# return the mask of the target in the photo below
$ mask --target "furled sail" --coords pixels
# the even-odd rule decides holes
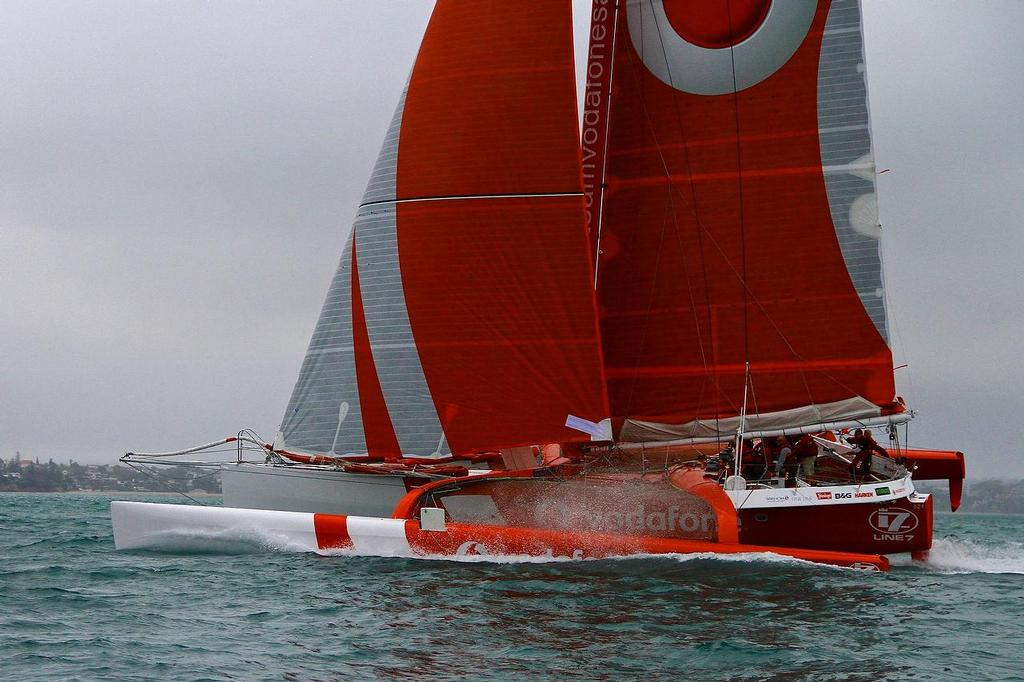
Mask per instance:
[[[625,421],[620,436],[627,441],[714,435],[735,430],[746,397],[748,426],[778,428],[875,416],[896,410],[892,360],[888,346],[858,0],[595,0],[584,116],[583,154],[592,241],[596,254],[599,307],[611,414]]]
[[[278,446],[315,452],[362,453],[390,456],[478,452],[502,447],[590,438],[565,426],[569,415],[596,422],[608,415],[586,228],[580,163],[570,0],[530,3],[529,12],[512,8],[503,0],[440,0],[435,8],[404,95],[393,120],[314,333],[282,425]]]

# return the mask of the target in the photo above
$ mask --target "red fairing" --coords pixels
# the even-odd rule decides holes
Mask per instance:
[[[956,511],[961,503],[963,480],[966,476],[964,453],[957,451],[944,451],[920,449],[906,449],[903,454],[907,461],[907,467],[913,469],[914,480],[938,480],[945,479],[949,481],[950,503],[952,511]]]
[[[410,81],[401,125],[397,177],[397,236],[405,301],[423,373],[453,453],[480,452],[498,447],[587,439],[563,426],[570,413],[596,422],[608,416],[582,195],[570,1],[530,2],[529,11],[512,11],[504,0],[442,0],[436,7]]]
[[[848,274],[830,211],[818,138],[817,86],[819,53],[830,0],[820,0],[804,37],[790,57],[762,80],[735,93],[695,94],[662,81],[640,58],[629,33],[626,3],[620,3],[603,220],[598,271],[598,298],[612,416],[671,423],[738,414],[743,403],[745,362],[749,359],[752,389],[750,410],[763,413],[862,397],[880,406],[892,402],[895,393],[890,350],[866,311]],[[731,2],[733,25],[723,27],[714,7],[695,17],[683,11],[698,4],[690,0],[664,0],[665,11],[679,40],[708,45],[754,33],[765,19],[767,2]]]
[[[680,489],[690,492],[705,500],[711,507],[717,518],[718,537],[718,542],[734,544],[739,542],[738,518],[735,507],[720,485],[705,477],[702,469],[682,468],[671,473],[668,478],[672,484]]]

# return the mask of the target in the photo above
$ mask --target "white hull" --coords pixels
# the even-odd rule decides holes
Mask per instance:
[[[111,503],[111,517],[115,548],[119,550],[146,549],[169,551],[203,551],[222,552],[243,551],[255,548],[282,549],[296,551],[315,551],[318,546],[311,515],[277,511],[241,509],[207,506],[157,504],[116,501]]]
[[[340,471],[313,467],[293,466],[286,467],[244,463],[224,465],[221,470],[224,507],[379,517],[389,517],[407,490],[404,477],[372,474],[347,473]]]
[[[318,528],[316,515],[310,513],[203,506],[113,501],[111,505],[111,516],[115,545],[118,550],[144,549],[166,551],[251,551],[255,548],[291,552],[325,552],[344,547],[362,556],[415,556],[406,539],[406,520],[386,518],[337,517],[341,522]]]
[[[915,492],[911,475],[907,474],[900,478],[883,482],[877,481],[827,486],[821,486],[758,488],[725,491],[737,509],[763,509],[805,507],[830,507],[839,505],[860,504],[869,503],[874,504],[889,503],[914,496]]]

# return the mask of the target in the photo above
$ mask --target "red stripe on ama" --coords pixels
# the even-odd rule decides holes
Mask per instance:
[[[346,549],[354,547],[347,528],[347,517],[338,515],[314,514],[313,520],[318,549]]]

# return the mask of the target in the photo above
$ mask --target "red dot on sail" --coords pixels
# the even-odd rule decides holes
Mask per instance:
[[[686,40],[702,47],[714,49],[726,48],[742,42],[751,36],[763,23],[771,6],[772,0],[664,0],[664,6],[667,18],[675,30]]]

